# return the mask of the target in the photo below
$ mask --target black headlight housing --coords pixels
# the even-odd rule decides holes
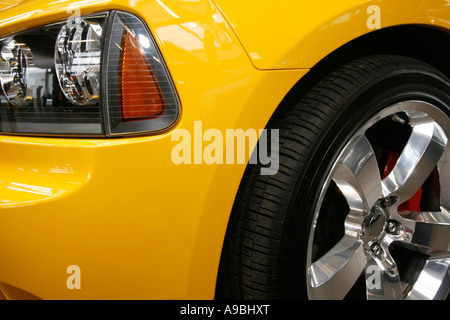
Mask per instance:
[[[0,40],[0,133],[53,136],[109,137],[160,132],[168,129],[177,121],[180,111],[179,101],[167,68],[155,42],[145,23],[138,17],[129,13],[118,11],[113,11],[75,18],[19,33]]]

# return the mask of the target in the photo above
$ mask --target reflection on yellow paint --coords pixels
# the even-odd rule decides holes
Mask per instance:
[[[35,14],[41,12],[43,12],[43,10],[39,9],[40,10],[35,10],[31,11],[21,14],[8,18],[4,19],[0,21],[0,27],[15,22],[23,20],[28,19]]]
[[[179,16],[168,7],[160,0],[156,0],[157,3],[172,16],[176,18],[180,18]]]
[[[53,196],[57,193],[54,189],[42,186],[36,186],[27,184],[19,183],[12,182],[8,187],[5,187],[8,189],[17,191],[21,192],[30,193],[47,196]]]
[[[204,45],[202,40],[199,35],[192,32],[189,32],[187,28],[182,28],[181,25],[170,25],[168,26],[159,28],[158,30],[159,34],[169,41],[176,44],[184,50],[191,51],[203,49]]]

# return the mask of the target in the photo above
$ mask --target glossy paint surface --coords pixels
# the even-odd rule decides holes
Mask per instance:
[[[212,298],[223,239],[230,211],[245,165],[177,165],[172,162],[171,153],[177,142],[170,140],[173,130],[162,135],[108,140],[0,136],[1,165],[0,172],[0,286],[10,299],[24,297],[10,286],[44,299],[145,299]],[[118,8],[139,15],[149,26],[163,54],[180,98],[183,114],[175,129],[183,128],[193,132],[194,121],[202,121],[203,132],[212,127],[224,131],[228,128],[263,128],[271,114],[286,93],[308,70],[262,72],[255,69],[239,42],[214,5],[207,1],[80,1],[81,15]],[[61,1],[27,1],[2,12],[0,16],[0,34],[4,35],[60,20],[71,15],[70,8],[78,3]],[[81,290],[71,290],[66,287],[69,275],[66,271],[69,265],[79,265],[81,273]]]
[[[171,158],[172,149],[178,143],[171,138],[176,129],[186,129],[194,134],[194,121],[202,121],[203,132],[212,127],[224,132],[228,129],[263,129],[270,117],[285,95],[319,58],[346,41],[369,30],[362,28],[350,33],[338,34],[329,42],[323,38],[340,30],[328,25],[336,18],[362,9],[368,2],[352,1],[333,5],[331,0],[319,2],[330,6],[323,12],[318,5],[292,1],[293,8],[263,1],[217,1],[219,8],[210,0],[83,0],[74,2],[63,0],[5,1],[0,10],[0,37],[66,19],[79,8],[82,15],[116,9],[136,14],[147,23],[163,55],[181,102],[181,118],[172,130],[161,135],[112,139],[71,139],[7,136],[0,137],[0,288],[8,298],[23,298],[30,294],[45,299],[213,299],[223,240],[231,210],[246,164],[174,164]],[[303,6],[304,18],[291,37],[283,31],[287,24],[296,24],[291,13],[286,17],[283,13]],[[80,266],[81,273],[81,289],[68,289],[66,282],[69,276],[66,269],[72,265]],[[406,22],[402,12],[390,12],[389,24]],[[430,20],[426,8],[410,18],[425,23]],[[350,18],[347,23],[343,16],[341,25],[346,30],[355,25]],[[271,25],[264,25],[259,19],[269,16]],[[431,1],[430,10],[445,2]],[[315,47],[307,47],[301,43],[313,43]]]
[[[332,51],[350,41],[376,29],[408,24],[420,24],[446,28],[450,28],[450,2],[446,0],[415,0],[409,1],[387,0],[371,0],[367,1],[355,0],[335,1],[331,0],[313,1],[297,1],[283,0],[279,1],[261,0],[236,1],[220,0],[215,0],[229,21],[247,51],[255,66],[260,69],[310,68]],[[374,19],[378,19],[379,25],[374,24]]]

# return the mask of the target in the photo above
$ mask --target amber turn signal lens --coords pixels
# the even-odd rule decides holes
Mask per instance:
[[[174,126],[180,114],[180,104],[166,64],[150,31],[143,20],[134,15],[118,11],[112,11],[110,17],[110,24],[106,29],[111,31],[106,39],[106,53],[103,57],[105,62],[104,74],[106,94],[103,101],[107,111],[106,131],[109,136],[119,136],[131,134],[143,134],[160,132]]]
[[[121,98],[121,121],[133,121],[156,118],[162,115],[166,108],[164,99],[155,73],[138,37],[127,29],[124,29],[122,41],[122,53],[120,58],[119,91]]]

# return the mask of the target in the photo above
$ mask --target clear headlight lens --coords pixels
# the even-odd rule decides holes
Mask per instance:
[[[101,51],[101,44],[102,28],[99,23],[92,21],[88,21],[81,19],[75,19],[62,26],[56,41],[55,60],[56,73],[62,90],[66,97],[72,102],[77,105],[84,105],[99,98],[99,90]]]
[[[171,80],[163,60],[152,37],[145,24],[136,16],[122,12],[115,11],[80,18],[50,25],[20,33],[8,38],[0,39],[0,132],[14,134],[30,134],[64,136],[68,135],[85,136],[111,136],[161,131],[168,128],[175,123],[179,114],[179,103]]]
[[[25,44],[16,42],[15,40],[11,39],[6,45],[2,46],[0,53],[0,79],[3,91],[8,102],[12,105],[17,107],[25,105],[31,101],[33,89],[31,83],[27,83],[26,79],[28,78],[27,72],[29,69],[34,67],[34,60],[30,49]]]

